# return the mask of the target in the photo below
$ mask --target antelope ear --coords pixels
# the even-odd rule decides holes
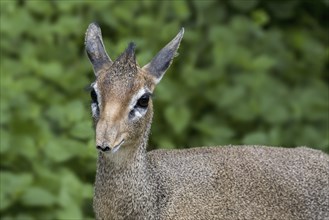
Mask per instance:
[[[173,40],[166,45],[150,62],[143,67],[143,69],[154,77],[156,85],[159,81],[160,81],[164,74],[171,64],[177,52],[177,50],[179,46],[184,33],[184,29],[183,27]]]
[[[110,58],[107,54],[103,43],[101,32],[101,30],[97,23],[91,23],[88,27],[85,37],[85,46],[88,57],[93,66],[94,72],[97,77],[97,75],[99,70],[104,67],[111,66],[112,62]]]

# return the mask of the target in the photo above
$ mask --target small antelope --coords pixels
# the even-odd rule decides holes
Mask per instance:
[[[87,53],[97,79],[91,85],[91,106],[96,132],[96,147],[98,151],[97,173],[95,182],[94,207],[96,219],[140,219],[144,220],[161,219],[206,219],[274,219],[278,220],[305,219],[329,219],[329,156],[319,151],[303,147],[294,149],[260,146],[236,146],[206,147],[178,150],[160,150],[146,151],[153,113],[152,96],[155,88],[172,62],[184,34],[184,28],[147,64],[141,67],[137,64],[134,51],[135,45],[130,43],[127,49],[113,62],[105,51],[100,28],[93,22],[87,29],[85,43]]]

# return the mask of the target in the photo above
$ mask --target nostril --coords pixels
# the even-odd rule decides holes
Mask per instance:
[[[104,151],[102,152],[110,151],[110,148],[107,146],[103,147],[99,145],[98,145],[95,147],[99,150]]]

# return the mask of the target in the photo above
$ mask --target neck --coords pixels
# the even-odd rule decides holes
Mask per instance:
[[[116,218],[125,218],[127,219],[133,217],[138,219],[138,216],[149,216],[148,212],[152,208],[148,206],[156,201],[151,172],[148,167],[146,156],[146,143],[142,142],[137,146],[123,146],[114,154],[109,154],[99,153],[98,162],[98,166],[95,185],[94,207],[96,212],[97,219],[105,219],[109,216]],[[130,205],[132,207],[128,207],[129,213],[121,207],[126,207]]]

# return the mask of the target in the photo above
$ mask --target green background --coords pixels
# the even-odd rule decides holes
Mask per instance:
[[[92,205],[93,185],[96,167],[96,154],[90,109],[90,95],[83,89],[94,80],[92,68],[84,51],[84,33],[90,22],[97,21],[102,29],[105,43],[109,54],[114,59],[121,53],[130,41],[137,43],[137,60],[143,66],[168,42],[176,35],[181,27],[185,27],[185,36],[173,64],[157,87],[154,100],[155,114],[150,141],[150,149],[159,146],[163,148],[234,144],[259,144],[289,147],[305,145],[329,152],[328,36],[328,0],[281,0],[178,1],[23,1],[1,0],[0,18],[1,74],[1,180],[0,207],[1,219],[93,219]]]

